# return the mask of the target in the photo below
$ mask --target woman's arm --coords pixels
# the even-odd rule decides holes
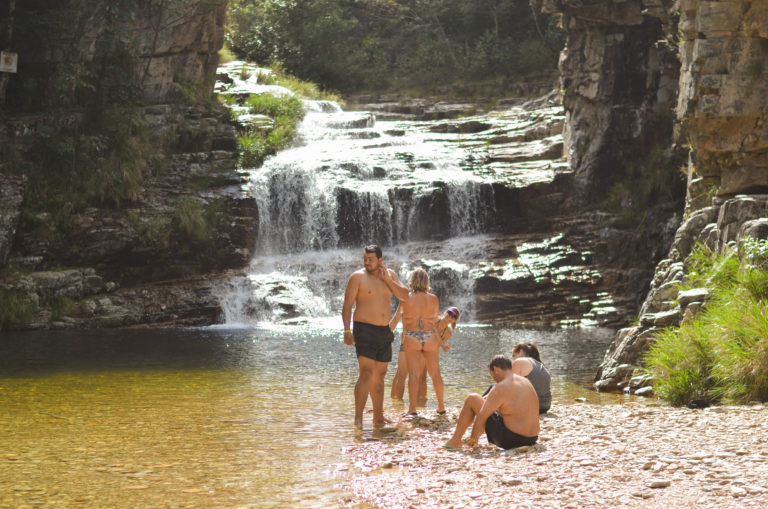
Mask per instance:
[[[389,324],[390,330],[394,331],[403,314],[402,303],[399,303],[397,308]]]

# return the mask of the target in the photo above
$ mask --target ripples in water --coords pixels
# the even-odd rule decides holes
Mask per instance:
[[[140,507],[192,506],[197,507],[310,507],[334,505],[344,495],[333,488],[341,476],[349,475],[355,467],[346,463],[342,448],[359,439],[352,427],[353,402],[352,393],[358,370],[353,348],[343,345],[338,318],[304,326],[277,326],[249,329],[93,331],[4,334],[0,346],[0,460],[0,507],[25,505],[103,507],[133,506]],[[613,332],[604,329],[529,331],[462,324],[452,340],[452,351],[441,358],[447,406],[459,406],[467,392],[482,390],[490,383],[486,367],[491,354],[507,352],[516,341],[536,341],[554,377],[554,403],[580,395],[596,400],[610,396],[590,393],[578,385],[590,378]],[[386,398],[386,412],[396,415],[403,407]],[[363,439],[375,439],[367,413]],[[392,364],[388,374],[386,394],[395,369]],[[430,385],[428,406],[434,408],[434,396]]]

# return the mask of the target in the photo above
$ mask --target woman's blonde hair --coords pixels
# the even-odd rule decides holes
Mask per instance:
[[[412,291],[417,292],[419,291],[428,292],[430,288],[429,277],[426,271],[421,268],[417,268],[411,272],[408,284]]]

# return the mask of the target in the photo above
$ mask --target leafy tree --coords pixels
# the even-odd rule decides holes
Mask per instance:
[[[486,0],[471,2],[463,0],[276,0],[231,0],[229,43],[235,54],[266,65],[279,60],[291,74],[317,82],[324,86],[346,90],[384,88],[396,83],[403,86],[447,84],[458,80],[473,81],[514,77],[525,73],[554,71],[563,39],[556,27],[556,18],[535,13],[526,0]]]

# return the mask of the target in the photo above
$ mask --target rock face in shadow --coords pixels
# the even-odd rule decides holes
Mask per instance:
[[[231,269],[247,266],[254,243],[258,213],[252,199],[240,192],[242,177],[236,169],[237,137],[228,112],[210,96],[224,34],[225,2],[174,0],[167,2],[61,2],[33,0],[16,3],[13,31],[14,50],[22,57],[18,73],[9,77],[0,136],[3,165],[0,169],[0,263],[6,270],[0,285],[5,300],[31,312],[25,327],[108,327],[144,324],[191,325],[215,323],[220,310],[210,288]],[[65,203],[61,211],[35,212],[35,206],[22,208],[23,201],[34,205],[35,185],[17,176],[28,171],[29,155],[41,138],[51,143],[68,143],[65,135],[88,123],[92,108],[120,108],[126,120],[149,130],[145,149],[157,163],[151,170],[141,168],[142,180],[135,196],[119,204],[95,199],[86,206]],[[82,93],[96,82],[102,95]],[[36,167],[38,175],[51,170]],[[65,223],[67,234],[59,230]]]
[[[601,194],[628,175],[634,158],[646,158],[650,151],[669,151],[673,125],[673,111],[676,99],[680,64],[676,57],[675,36],[676,20],[672,12],[673,0],[660,0],[656,2],[600,0],[533,0],[531,4],[545,13],[562,13],[562,24],[568,38],[560,59],[561,87],[567,117],[563,136],[570,165],[579,175],[576,182],[579,197]]]
[[[21,206],[23,201],[24,193],[24,179],[0,174],[0,268],[6,263],[8,255],[12,246],[12,240],[16,232],[19,220]]]
[[[196,89],[202,98],[212,90],[220,50],[224,39],[226,2],[212,2],[204,0],[173,0],[161,2],[98,2],[90,4],[76,1],[27,0],[16,4],[13,38],[14,49],[21,57],[19,78],[9,80],[6,105],[28,111],[38,105],[60,106],[77,104],[77,81],[66,74],[84,72],[85,63],[118,46],[124,49],[108,65],[120,65],[106,71],[123,74],[115,80],[124,83],[133,80],[144,101],[156,104],[178,102],[192,89]]]
[[[685,220],[678,230],[668,254],[657,267],[647,296],[642,306],[638,325],[619,332],[597,373],[595,387],[601,390],[639,391],[651,382],[633,375],[650,343],[661,329],[689,320],[706,304],[710,289],[701,288],[681,293],[676,286],[685,280],[686,259],[695,245],[700,244],[717,254],[731,251],[746,237],[768,239],[768,156],[768,111],[765,106],[768,83],[768,5],[763,2],[729,1],[725,2],[700,2],[684,0],[680,3],[680,36],[681,73],[676,113],[680,123],[678,137],[691,145]]]

